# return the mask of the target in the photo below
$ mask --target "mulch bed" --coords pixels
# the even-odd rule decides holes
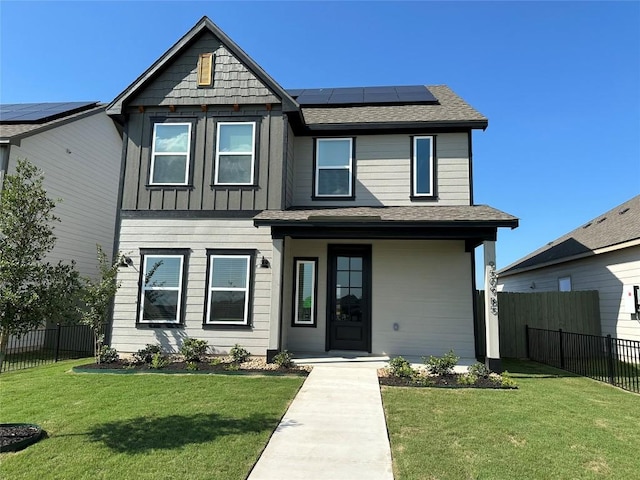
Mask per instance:
[[[500,389],[510,389],[518,387],[508,387],[502,386],[499,378],[493,377],[479,377],[474,384],[460,384],[458,380],[462,375],[458,374],[438,375],[432,375],[424,374],[417,379],[391,376],[388,369],[384,368],[378,370],[379,385],[390,386],[419,387],[454,388]]]
[[[38,426],[27,424],[0,424],[0,452],[17,451],[27,447],[41,439],[46,434]]]
[[[307,376],[312,368],[297,366],[289,368],[282,368],[275,364],[270,364],[262,359],[252,359],[244,363],[237,364],[228,359],[222,358],[219,363],[213,364],[208,361],[197,362],[197,370],[190,369],[186,361],[172,361],[167,365],[161,368],[152,368],[150,364],[142,363],[144,364],[132,363],[122,359],[115,362],[98,364],[94,363],[79,366],[74,368],[74,371],[110,371],[159,373],[227,373],[280,375],[283,374],[289,374],[303,376]]]

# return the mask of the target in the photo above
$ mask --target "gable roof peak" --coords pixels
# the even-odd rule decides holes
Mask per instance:
[[[179,55],[196,39],[206,30],[219,39],[222,44],[262,82],[281,99],[284,111],[299,111],[299,106],[297,102],[243,50],[211,20],[207,16],[203,16],[196,24],[141,75],[111,102],[106,109],[108,115],[121,115],[124,104],[142,90],[151,81],[173,60]]]

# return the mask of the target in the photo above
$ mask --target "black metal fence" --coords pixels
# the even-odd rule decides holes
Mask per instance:
[[[615,338],[610,336],[600,336],[565,332],[561,329],[557,330],[549,330],[527,327],[526,325],[527,356],[529,359],[601,381],[606,382],[629,391],[640,393],[640,341],[628,340]]]
[[[6,356],[2,365],[1,372],[23,369],[68,359],[81,358],[94,355],[94,334],[92,328],[87,325],[65,325],[57,324],[52,328],[45,328],[34,330],[19,337],[11,336],[8,343]],[[107,328],[105,324],[102,329],[103,334]]]

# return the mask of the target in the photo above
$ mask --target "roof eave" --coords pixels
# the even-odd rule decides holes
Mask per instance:
[[[366,220],[359,220],[357,216],[352,219],[340,220],[341,221],[331,220],[326,221],[319,219],[310,220],[290,219],[266,219],[254,218],[254,224],[256,227],[265,226],[295,226],[311,228],[332,227],[346,226],[353,227],[382,228],[407,227],[418,227],[449,228],[453,227],[470,228],[497,228],[504,227],[517,228],[519,219],[490,220],[474,220],[426,221],[378,220],[374,221]]]
[[[381,122],[343,123],[321,124],[306,124],[307,128],[311,131],[326,131],[349,130],[369,130],[408,129],[425,129],[423,128],[436,129],[441,128],[446,129],[451,128],[480,129],[485,130],[488,126],[488,119],[481,120],[428,121],[420,122]]]

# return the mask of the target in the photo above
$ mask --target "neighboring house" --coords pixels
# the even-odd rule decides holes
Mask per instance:
[[[625,339],[640,340],[640,319],[638,315],[638,288],[640,284],[640,194],[546,245],[498,272],[500,290],[512,292],[529,292],[591,290],[599,290],[602,333]]]
[[[111,344],[120,351],[133,352],[156,341],[174,350],[186,336],[205,339],[220,353],[239,343],[254,354],[272,356],[279,350],[318,352],[342,350],[404,355],[441,354],[452,348],[462,357],[474,358],[474,248],[485,243],[486,271],[495,282],[494,244],[498,227],[517,227],[517,218],[487,206],[473,204],[471,139],[472,129],[486,129],[488,120],[445,86],[429,86],[286,90],[277,83],[206,16],[110,104],[107,113],[124,124],[125,139],[119,247],[131,265],[120,270],[121,287],[115,301]],[[499,369],[496,315],[488,322],[489,360]]]
[[[110,258],[113,248],[117,209],[117,197],[122,147],[122,138],[115,124],[105,113],[105,106],[94,102],[69,102],[59,103],[0,104],[0,196],[4,175],[14,173],[18,159],[26,159],[44,172],[44,187],[49,197],[58,201],[54,211],[61,221],[54,224],[54,233],[57,238],[54,250],[46,258],[52,262],[76,260],[78,270],[82,275],[95,277],[97,273],[96,244],[100,244]]]

